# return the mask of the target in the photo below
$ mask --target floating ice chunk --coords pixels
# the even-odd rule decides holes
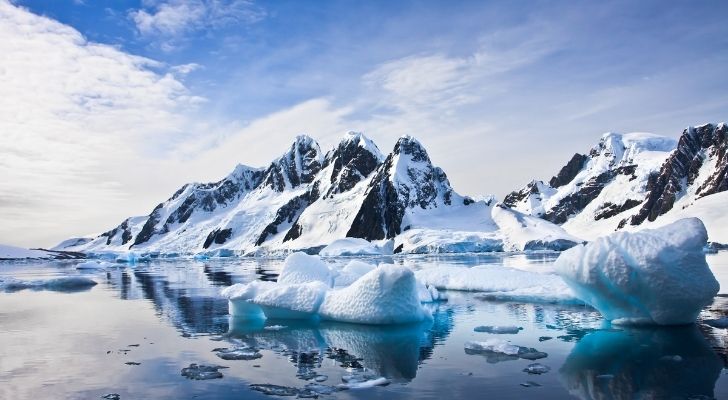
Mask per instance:
[[[27,289],[34,290],[47,290],[61,292],[73,292],[86,290],[96,285],[96,282],[86,277],[78,276],[68,276],[58,278],[43,280],[25,281],[12,279],[0,280],[0,290],[8,292],[13,292]]]
[[[295,284],[319,281],[330,287],[333,285],[333,279],[331,271],[327,265],[317,256],[312,256],[301,252],[290,254],[286,259],[283,268],[278,278],[278,283],[283,284]]]
[[[218,369],[228,368],[228,367],[213,365],[200,365],[193,363],[190,366],[181,370],[181,375],[189,379],[195,380],[199,380],[218,379],[223,377],[223,374]]]
[[[360,238],[342,238],[334,241],[319,252],[319,256],[328,257],[353,256],[378,255],[389,255],[393,254],[394,244],[393,240],[389,240],[380,245],[376,244]]]
[[[77,264],[76,267],[77,270],[104,270],[108,268],[113,266],[113,264],[103,261],[99,261],[91,260],[93,261],[88,261]]]
[[[271,289],[277,283],[265,281],[254,281],[247,284],[236,284],[226,288],[221,291],[221,295],[228,299],[229,313],[237,318],[244,319],[264,319],[265,315],[261,307],[252,301],[258,293]]]
[[[374,324],[396,324],[422,321],[430,316],[422,306],[418,296],[417,281],[412,271],[406,267],[391,265],[381,265],[360,278],[351,285],[345,288],[328,291],[318,313],[323,319],[355,323]]]
[[[568,286],[559,276],[551,274],[545,274],[498,266],[485,266],[481,267],[441,267],[424,269],[416,272],[418,279],[439,289],[486,292],[482,295],[487,299],[555,303],[581,303]]]
[[[273,331],[277,331],[282,330],[287,328],[286,326],[280,325],[270,325],[263,328],[266,330]]]
[[[523,371],[529,374],[536,374],[538,375],[546,373],[550,371],[550,367],[547,366],[539,363],[532,363],[527,366]]]
[[[262,354],[258,350],[251,348],[218,348],[213,350],[220,359],[227,360],[253,360],[257,359],[262,358]]]
[[[487,333],[500,334],[515,334],[519,333],[519,331],[523,329],[522,327],[512,326],[478,326],[474,328],[475,332]]]
[[[514,360],[519,358],[523,359],[534,360],[548,357],[547,353],[541,352],[533,348],[514,345],[502,339],[493,338],[482,342],[470,341],[465,343],[465,352],[468,354],[480,354],[484,355],[489,363],[495,363],[503,361]]]
[[[702,222],[696,218],[687,218],[654,230],[646,229],[635,233],[619,232],[598,239],[588,244],[577,246],[561,254],[555,263],[556,270],[572,288],[578,297],[595,307],[609,320],[615,323],[628,323],[670,325],[694,323],[701,309],[710,304],[720,287],[706,263],[703,248],[707,241],[707,232]]]
[[[337,385],[338,388],[343,389],[360,389],[371,388],[371,387],[388,385],[390,381],[383,377],[372,374],[366,371],[355,371],[351,374],[342,376],[342,380],[344,383]]]
[[[491,339],[484,341],[480,342],[474,341],[470,341],[465,343],[465,349],[474,352],[489,352],[502,353],[508,355],[518,355],[519,350],[519,346],[513,345],[506,341],[499,339]]]

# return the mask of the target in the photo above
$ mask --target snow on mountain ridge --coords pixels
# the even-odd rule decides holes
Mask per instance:
[[[238,165],[229,176],[213,184],[186,184],[168,200],[160,204],[147,216],[130,218],[114,229],[86,243],[80,243],[71,249],[90,252],[129,251],[150,254],[178,255],[203,253],[210,255],[276,254],[298,250],[315,251],[339,239],[354,237],[373,241],[395,239],[399,251],[422,250],[418,243],[424,236],[434,240],[449,240],[449,245],[425,247],[431,251],[451,251],[459,249],[475,249],[479,251],[522,250],[530,240],[517,239],[521,230],[546,249],[550,241],[573,244],[578,241],[560,228],[545,221],[528,224],[524,222],[529,216],[515,217],[520,223],[508,225],[513,229],[501,230],[493,217],[495,201],[476,201],[453,190],[444,171],[433,165],[426,151],[419,141],[410,136],[400,137],[391,153],[384,157],[374,143],[361,133],[350,132],[331,150],[324,155],[315,140],[307,136],[298,136],[288,150],[265,168],[254,168]],[[393,248],[381,241],[382,248]],[[455,243],[451,237],[461,238]]]

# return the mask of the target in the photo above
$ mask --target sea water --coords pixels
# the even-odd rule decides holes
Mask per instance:
[[[221,288],[235,283],[275,279],[284,260],[246,258],[207,260],[164,260],[109,267],[104,270],[77,270],[74,262],[16,262],[0,264],[0,280],[40,281],[67,276],[85,276],[97,282],[97,286],[54,290],[43,288],[0,291],[0,399],[268,399],[283,396],[377,399],[407,398],[426,399],[457,398],[540,399],[655,398],[706,399],[728,397],[728,378],[725,373],[728,331],[702,324],[678,327],[612,327],[594,309],[584,306],[489,301],[467,292],[446,291],[449,301],[428,305],[434,317],[432,322],[399,326],[377,326],[285,320],[239,321],[228,316],[227,301],[217,296]],[[404,264],[415,269],[448,266],[502,265],[534,271],[550,271],[556,253],[362,258],[364,262]],[[714,273],[728,294],[728,251],[707,256]],[[728,298],[720,296],[702,315],[707,320],[728,315]],[[515,351],[497,352],[471,343],[489,343]],[[332,263],[347,263],[351,258],[327,260]]]

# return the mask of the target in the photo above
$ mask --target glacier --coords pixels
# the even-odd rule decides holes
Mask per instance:
[[[666,325],[689,324],[694,322],[702,308],[711,304],[719,289],[719,284],[708,267],[703,249],[707,241],[707,232],[702,222],[696,218],[686,218],[657,229],[647,229],[637,232],[618,232],[598,239],[585,245],[579,245],[562,253],[555,263],[555,270],[573,290],[577,296],[600,311],[605,318],[617,324],[649,324]]]

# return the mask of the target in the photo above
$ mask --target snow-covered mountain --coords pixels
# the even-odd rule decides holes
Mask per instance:
[[[398,140],[391,154],[385,157],[374,143],[362,134],[350,132],[332,149],[324,154],[312,138],[299,135],[287,151],[265,168],[253,168],[241,165],[221,181],[205,184],[187,184],[146,216],[128,218],[115,228],[94,238],[66,240],[59,248],[88,252],[120,252],[132,250],[139,253],[175,255],[191,254],[234,255],[282,253],[297,250],[314,252],[339,239],[354,237],[389,245],[380,248],[394,248],[396,252],[435,252],[494,251],[534,249],[563,249],[581,241],[555,224],[497,205],[491,200],[476,201],[453,190],[444,171],[433,165],[424,147],[415,138],[404,136]]]
[[[575,154],[550,182],[532,181],[522,189],[508,194],[503,203],[515,210],[559,224],[569,232],[577,236],[589,239],[620,229],[635,229],[639,227],[664,225],[676,219],[673,215],[703,217],[712,241],[728,243],[728,230],[715,223],[703,205],[714,201],[698,201],[704,197],[728,190],[728,125],[721,123],[686,128],[677,141],[670,138],[644,133],[617,134],[608,132],[587,154]]]

